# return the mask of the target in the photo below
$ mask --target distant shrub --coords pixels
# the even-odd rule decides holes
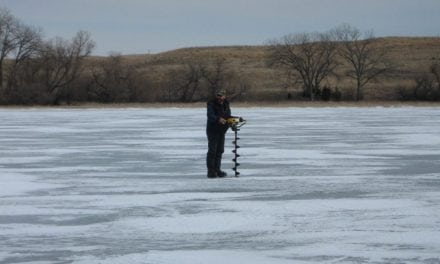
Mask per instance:
[[[342,98],[342,94],[340,90],[336,87],[334,92],[332,94],[332,100],[336,101],[340,101]]]
[[[329,101],[331,100],[336,101],[340,101],[342,97],[342,94],[340,90],[336,87],[334,91],[333,91],[331,87],[327,86],[324,86],[321,92],[321,100],[325,101]]]
[[[330,101],[332,93],[331,88],[330,88],[327,86],[325,86],[322,90],[321,95],[321,99],[324,101]]]
[[[440,90],[439,83],[431,76],[426,74],[415,78],[415,85],[412,87],[400,87],[398,90],[398,94],[401,100],[412,100],[435,101],[440,101]]]

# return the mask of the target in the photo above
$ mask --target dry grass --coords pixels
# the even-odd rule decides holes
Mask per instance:
[[[249,100],[284,100],[289,92],[301,92],[301,87],[286,87],[286,82],[276,69],[271,68],[267,65],[268,51],[268,46],[228,46],[226,47],[202,47],[184,48],[156,54],[145,54],[124,56],[124,61],[128,64],[135,65],[143,72],[152,74],[159,81],[164,78],[166,72],[185,62],[193,60],[207,60],[219,57],[225,58],[229,66],[248,80],[252,80],[252,97],[249,93]],[[402,87],[413,87],[415,76],[428,71],[431,64],[435,61],[440,61],[440,37],[389,37],[378,39],[378,46],[388,51],[388,59],[394,66],[393,74],[379,79],[377,83],[370,83],[365,88],[365,100],[397,100],[397,92]],[[340,80],[328,80],[323,84],[337,87],[343,94],[343,99],[349,99],[354,95],[354,82],[346,77]],[[90,59],[94,61],[103,59],[101,56]]]

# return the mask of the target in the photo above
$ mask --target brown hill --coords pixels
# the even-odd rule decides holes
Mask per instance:
[[[229,68],[234,70],[238,75],[249,81],[249,87],[246,100],[281,100],[287,98],[287,94],[301,91],[299,85],[290,83],[284,78],[280,70],[269,67],[267,61],[269,50],[269,46],[228,46],[224,47],[204,47],[184,48],[156,54],[134,55],[123,56],[124,61],[128,64],[133,65],[141,71],[150,74],[157,83],[167,77],[166,73],[189,61],[200,61],[220,57],[226,60]],[[440,37],[389,37],[378,39],[378,45],[388,51],[387,57],[393,66],[392,74],[381,77],[377,82],[368,84],[365,88],[365,100],[392,100],[399,99],[399,90],[403,88],[410,89],[415,85],[415,77],[428,72],[431,64],[436,61],[440,61]],[[331,79],[324,81],[324,84],[342,91],[343,99],[352,99],[354,92],[354,82],[346,77],[338,79]],[[342,76],[343,66],[339,71]]]

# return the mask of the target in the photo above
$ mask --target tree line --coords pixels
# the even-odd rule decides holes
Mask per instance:
[[[306,33],[290,34],[269,43],[269,66],[282,68],[287,74],[289,82],[294,86],[300,85],[302,89],[302,97],[307,98],[312,101],[318,99],[323,100],[340,99],[341,95],[337,88],[332,88],[322,84],[324,80],[332,78],[337,82],[342,78],[347,77],[355,82],[355,100],[359,101],[364,99],[365,88],[369,83],[378,81],[379,77],[391,74],[397,70],[387,55],[389,51],[383,46],[378,45],[378,39],[374,37],[373,31],[362,32],[358,29],[348,24],[342,24],[338,27],[323,33]],[[429,66],[429,70],[415,77],[415,86],[408,88],[400,88],[398,93],[401,100],[419,100],[440,101],[440,58],[438,57]]]
[[[78,31],[71,39],[55,38],[44,41],[41,29],[26,25],[4,8],[0,8],[0,104],[46,104],[51,105],[74,102],[100,102],[104,103],[135,102],[192,102],[206,100],[218,89],[228,90],[235,98],[243,98],[242,95],[253,89],[254,82],[250,76],[245,76],[239,68],[222,56],[211,56],[200,58],[196,56],[180,59],[178,63],[160,72],[146,61],[138,64],[127,63],[120,54],[112,54],[105,58],[91,58],[95,43],[87,31]],[[366,85],[381,76],[393,71],[393,66],[387,58],[387,50],[381,48],[371,31],[363,33],[348,24],[344,24],[324,33],[307,33],[291,34],[270,42],[267,51],[267,64],[278,72],[285,73],[288,78],[289,85],[302,88],[301,97],[311,100],[336,100],[341,97],[337,87],[328,87],[326,80],[333,78],[336,82],[342,78],[351,78],[355,84],[355,100],[363,100]],[[440,100],[440,65],[437,60],[424,75],[416,77],[414,89],[401,89],[400,94],[402,99],[413,100]]]
[[[337,79],[342,77],[335,71],[342,65],[349,65],[343,74],[347,77],[352,79],[356,82],[355,97],[357,101],[363,100],[364,88],[369,82],[376,80],[379,76],[391,71],[392,67],[386,57],[386,50],[375,45],[375,39],[372,32],[370,31],[363,34],[357,29],[347,24],[344,24],[326,33],[302,33],[285,36],[278,40],[272,41],[270,45],[270,64],[273,66],[280,66],[293,74],[293,81],[301,84],[303,88],[303,96],[312,100],[321,99],[328,100],[332,92],[329,87],[322,87],[322,82],[327,79],[333,77]]]
[[[358,29],[348,24],[343,24],[325,33],[306,33],[290,34],[269,43],[269,51],[268,60],[270,66],[283,69],[291,86],[302,86],[302,97],[313,101],[318,99],[327,101],[333,99],[337,100],[341,99],[341,93],[337,88],[326,85],[322,85],[323,81],[327,81],[331,78],[335,79],[336,83],[343,78],[349,78],[355,82],[355,91],[354,100],[359,101],[364,99],[364,91],[367,84],[378,81],[382,77],[392,74],[398,70],[387,55],[389,51],[384,47],[378,44],[379,39],[375,38],[372,30],[363,33]],[[440,101],[440,60],[438,56],[429,66],[429,70],[417,75],[414,79],[415,87],[400,87],[397,94],[401,100],[413,100]]]
[[[191,102],[205,100],[217,89],[226,89],[234,93],[239,91],[243,92],[249,86],[243,82],[245,78],[239,75],[229,64],[225,58],[214,56],[203,59],[189,59],[181,61],[180,64],[167,70],[164,74],[155,72],[154,67],[149,67],[143,63],[138,65],[125,62],[122,55],[115,53],[105,58],[94,58],[90,56],[95,46],[90,34],[85,31],[80,31],[69,40],[58,37],[48,40],[43,39],[41,29],[26,25],[14,16],[6,8],[0,8],[0,104],[39,104],[54,105],[75,102],[96,102],[109,103],[132,102]],[[157,75],[166,75],[159,79]]]
[[[0,79],[1,103],[6,104],[46,103],[51,104],[56,103],[57,95],[61,93],[63,89],[75,82],[82,73],[83,69],[83,61],[91,52],[95,45],[89,33],[80,30],[71,40],[65,40],[58,37],[52,40],[44,41],[42,37],[42,30],[24,24],[10,13],[7,9],[2,8],[0,11]]]

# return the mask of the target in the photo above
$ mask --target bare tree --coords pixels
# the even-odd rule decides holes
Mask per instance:
[[[11,66],[7,77],[8,81],[8,89],[13,89],[17,88],[18,82],[21,81],[17,79],[18,71],[23,70],[22,68],[28,65],[24,63],[26,60],[35,59],[38,55],[41,50],[42,45],[41,30],[28,26],[24,25],[20,23],[15,33],[16,37],[15,36],[16,41],[14,45],[15,47],[11,53],[12,57]]]
[[[10,12],[10,11],[4,8],[0,8],[0,87],[3,87],[4,75],[4,70],[5,60],[10,53],[16,48],[16,39],[17,35],[16,33],[18,26],[18,21]]]
[[[33,58],[37,56],[41,48],[42,44],[41,29],[31,27],[20,23],[18,28],[16,32],[16,39],[15,48],[13,53],[13,57],[16,64],[26,59]]]
[[[91,52],[95,45],[91,38],[89,33],[84,31],[79,31],[76,35],[70,42],[60,38],[59,37],[45,44],[40,55],[41,77],[47,91],[55,97],[55,102],[59,99],[57,94],[59,90],[65,88],[76,79],[77,79],[83,69],[83,60],[92,53]]]
[[[440,60],[439,60],[435,62],[431,65],[430,70],[430,71],[435,78],[436,82],[437,82],[437,86],[440,87]]]
[[[200,67],[203,78],[207,81],[208,85],[208,94],[214,94],[216,90],[225,89],[225,83],[228,78],[228,71],[226,63],[226,59],[221,57],[215,57],[214,60],[204,67]]]
[[[190,61],[185,64],[179,67],[179,69],[175,69],[170,72],[170,83],[169,100],[172,101],[176,100],[182,102],[191,102],[197,100],[196,95],[200,93],[202,80],[203,77],[202,72],[205,71],[201,68],[205,67],[202,63],[195,61]]]
[[[337,62],[335,59],[336,53],[335,43],[331,39],[329,34],[325,33],[303,33],[301,34],[287,35],[280,39],[273,42],[270,46],[270,57],[269,61],[270,65],[278,65],[290,69],[302,83],[304,92],[304,96],[308,97],[313,101],[316,96],[320,94],[320,85],[323,80],[334,73]]]
[[[41,30],[25,25],[16,18],[5,8],[0,8],[0,86],[4,102],[17,103],[27,102],[30,97],[31,92],[25,84],[25,78],[20,78],[26,75],[18,72],[31,71],[28,69],[24,69],[31,64],[29,60],[36,57],[42,42],[41,37]],[[19,78],[17,75],[23,75]]]
[[[135,67],[132,65],[127,65],[123,63],[122,56],[119,54],[113,54],[99,63],[92,71],[93,85],[89,92],[90,92],[92,97],[104,102],[124,102],[141,101],[145,100],[145,96],[142,94],[142,90],[139,86],[139,81],[141,78]]]
[[[204,89],[206,93],[206,99],[215,94],[215,91],[220,90],[228,90],[228,99],[233,100],[240,97],[246,93],[249,89],[250,83],[245,77],[239,74],[237,70],[232,67],[228,62],[226,58],[219,56],[208,61],[205,67],[201,67],[203,78],[207,82],[207,87]]]
[[[215,57],[210,57],[194,59],[189,60],[170,71],[168,80],[166,100],[171,101],[189,102],[205,100],[215,93],[215,91],[221,89],[228,90],[231,94],[229,98],[234,98],[244,94],[249,87],[249,82],[243,78],[229,65],[224,57],[217,56]]]
[[[402,89],[399,91],[402,99],[411,100],[440,101],[440,61],[436,60],[430,65],[428,70],[422,73],[415,77],[414,82],[415,80],[415,85],[412,89],[408,90]]]
[[[339,55],[351,66],[351,70],[347,71],[346,75],[356,81],[356,100],[358,101],[363,99],[364,90],[364,86],[368,83],[374,80],[379,76],[386,73],[390,68],[385,58],[386,53],[386,49],[377,49],[376,40],[372,31],[367,32],[363,34],[357,29],[347,24],[343,24],[332,31],[336,39],[340,41],[340,45],[338,51]]]

